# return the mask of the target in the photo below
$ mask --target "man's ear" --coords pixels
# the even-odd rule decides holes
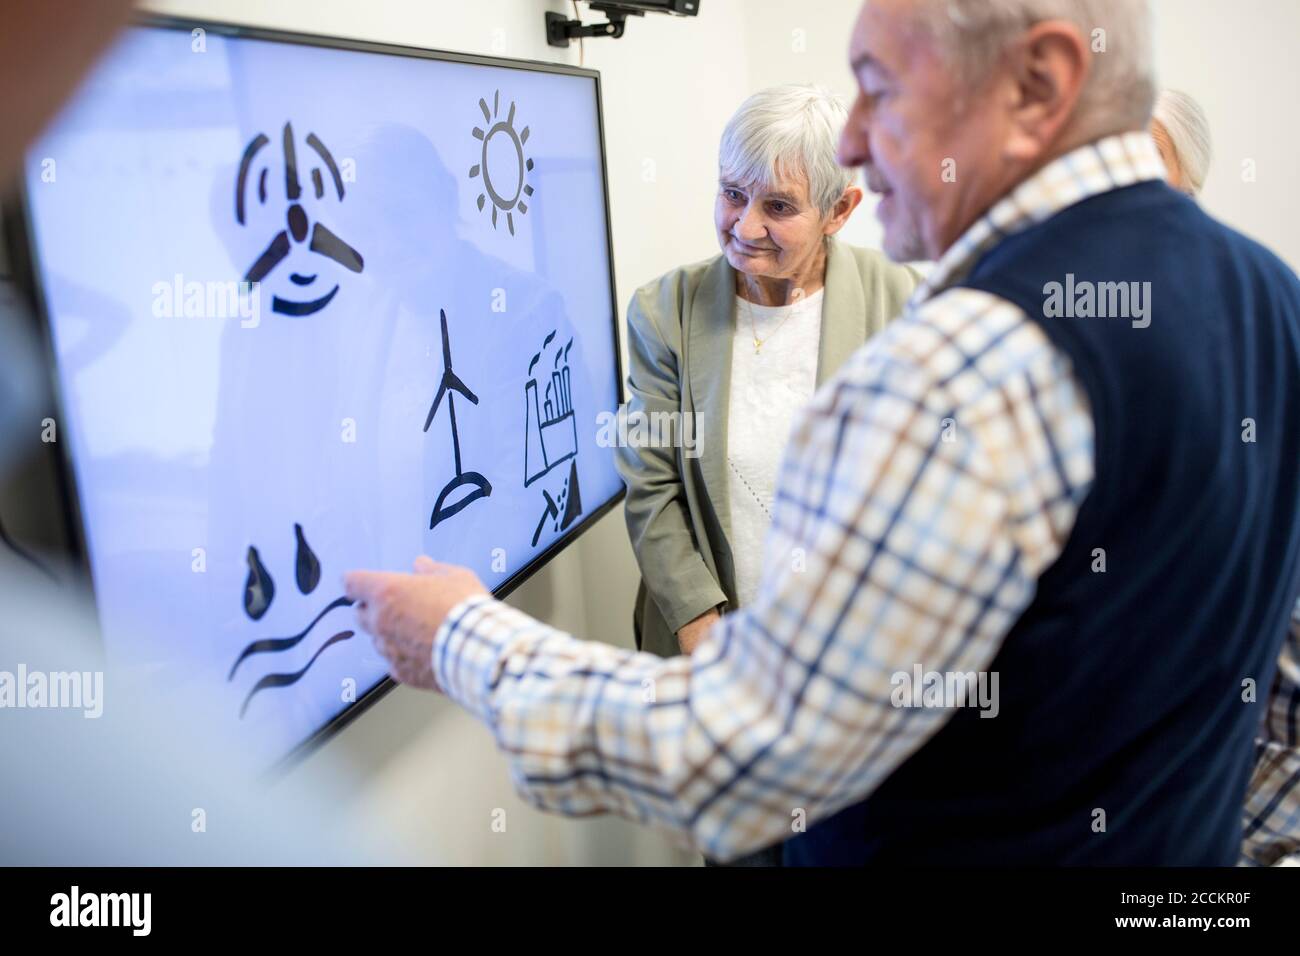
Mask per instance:
[[[864,198],[864,191],[860,186],[851,185],[844,192],[832,208],[830,216],[824,228],[824,235],[830,236],[840,231],[852,213]]]
[[[1027,31],[1016,46],[1009,52],[1012,89],[1009,133],[1004,152],[1007,159],[1031,163],[1040,158],[1071,123],[1081,94],[1092,70],[1092,54],[1084,37],[1074,24],[1061,20],[1051,20],[1036,24]]]

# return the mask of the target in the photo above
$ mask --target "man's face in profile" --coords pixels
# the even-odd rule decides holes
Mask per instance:
[[[929,0],[867,0],[856,23],[850,47],[850,61],[859,88],[840,143],[839,160],[845,166],[863,166],[867,187],[881,197],[877,212],[885,231],[884,250],[895,261],[936,259],[987,206],[999,159],[1000,120],[996,108],[996,77],[989,77],[975,89],[955,81],[953,64],[945,60],[922,14]]]

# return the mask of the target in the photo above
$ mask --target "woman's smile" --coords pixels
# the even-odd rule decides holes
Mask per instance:
[[[740,254],[752,257],[772,253],[777,251],[770,247],[764,247],[752,245],[740,239],[733,235],[729,236],[732,245]]]

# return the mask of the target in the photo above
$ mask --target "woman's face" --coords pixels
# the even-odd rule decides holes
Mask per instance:
[[[823,236],[835,231],[831,217],[824,217],[810,198],[806,178],[781,178],[765,187],[721,180],[715,206],[715,222],[722,251],[733,268],[748,275],[776,278],[800,277],[819,254]]]

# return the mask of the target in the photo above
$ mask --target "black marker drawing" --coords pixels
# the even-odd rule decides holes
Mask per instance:
[[[256,639],[245,646],[232,665],[227,680],[232,681],[243,662],[250,657],[264,653],[281,653],[297,647],[326,615],[339,608],[352,606],[353,601],[341,595],[319,612],[306,627],[294,635]],[[274,598],[275,590],[272,578],[263,565],[255,547],[249,547],[247,558],[250,569],[244,592],[244,608],[249,617],[257,621],[265,614]],[[323,642],[304,667],[296,672],[267,674],[260,679],[245,697],[239,715],[243,718],[253,697],[264,689],[291,686],[304,676],[314,663],[328,647],[353,637],[354,631],[344,630],[336,633]],[[321,573],[319,560],[311,549],[299,524],[294,524],[297,546],[295,565],[295,577],[300,593],[309,595],[319,584]]]
[[[473,501],[490,496],[492,489],[490,482],[479,472],[463,472],[457,422],[454,407],[454,393],[458,392],[476,406],[479,399],[453,371],[446,314],[440,309],[441,330],[444,370],[439,387],[422,429],[427,432],[445,396],[447,400],[455,465],[455,476],[446,484],[437,498],[430,519],[430,531],[442,521],[453,516]],[[453,497],[462,489],[466,489],[463,494]]]
[[[260,619],[267,611],[274,597],[275,590],[273,580],[261,561],[256,548],[250,545],[246,557],[249,569],[244,592],[244,607],[247,615],[255,621]]]
[[[300,524],[294,524],[297,545],[295,565],[297,582],[299,589],[304,595],[312,592],[319,582],[321,574],[320,564],[318,559],[306,541]]]
[[[525,386],[525,487],[542,478],[563,462],[569,462],[568,476],[555,497],[546,488],[542,489],[545,507],[532,535],[532,546],[536,545],[548,521],[557,532],[568,528],[581,514],[582,508],[576,460],[578,450],[571,373],[568,358],[573,345],[572,337],[563,348],[556,348],[549,377],[543,389],[535,372],[556,335],[554,329],[545,337],[541,350],[533,356],[528,368],[529,377]]]
[[[263,676],[248,694],[241,708],[240,717],[243,718],[253,697],[262,690],[266,689],[290,686],[302,678],[321,655],[332,645],[349,639],[355,635],[353,630],[345,630],[335,634],[324,642],[317,650],[307,664],[297,671],[288,673],[274,673]]]
[[[286,122],[282,132],[287,228],[277,233],[244,277],[246,282],[261,282],[298,247],[325,256],[354,273],[363,272],[364,264],[361,254],[319,222],[311,223],[301,201],[302,195],[297,149],[291,123]],[[246,224],[246,194],[250,187],[255,160],[262,149],[270,143],[268,136],[259,133],[247,146],[241,160],[236,187],[236,220],[241,226]],[[327,293],[308,300],[273,295],[272,311],[294,317],[308,316],[324,308],[340,290],[336,283]],[[330,175],[337,199],[343,201],[345,191],[339,169],[332,155],[315,133],[308,133],[306,145],[314,151]],[[256,180],[257,197],[262,206],[268,202],[268,166],[262,166]],[[311,180],[316,200],[323,200],[327,194],[320,166],[311,169]],[[313,285],[319,277],[317,273],[305,274],[294,271],[288,277],[292,285],[303,288]]]
[[[575,460],[570,465],[569,474],[562,487],[558,502],[553,498],[547,490],[542,491],[546,506],[533,534],[531,543],[535,547],[548,520],[552,522],[552,530],[558,532],[566,529],[582,514],[582,506]]]
[[[582,514],[582,505],[576,465],[576,461],[571,463],[568,476],[561,494],[560,504],[564,509],[558,530],[565,530]]]
[[[530,136],[530,128],[526,126],[518,132],[514,125],[516,106],[512,101],[506,120],[499,120],[500,90],[494,93],[493,106],[490,112],[485,98],[478,101],[486,124],[492,124],[486,132],[481,127],[475,127],[472,132],[474,137],[482,142],[480,162],[469,170],[469,178],[482,177],[484,191],[477,196],[477,208],[482,211],[488,198],[492,201],[491,221],[495,230],[500,212],[505,212],[509,234],[515,234],[514,210],[523,215],[529,210],[524,198],[533,196],[533,187],[525,182],[526,173],[534,169],[534,160],[525,157],[523,148]]]
[[[296,647],[325,615],[340,607],[350,606],[353,602],[345,597],[339,597],[322,609],[305,628],[296,634],[280,637],[261,638],[250,643],[243,649],[235,661],[228,675],[228,680],[231,680],[244,660],[253,655],[264,653],[279,653]]]
[[[556,350],[550,377],[545,386],[545,404],[540,404],[541,388],[534,373],[543,353],[557,334],[553,331],[546,336],[541,351],[534,355],[528,369],[529,378],[525,387],[526,417],[525,470],[525,488],[546,474],[557,465],[574,457],[577,452],[576,421],[572,403],[570,371],[567,360],[573,339],[561,350]]]
[[[536,527],[531,540],[531,545],[536,546],[542,532],[548,520],[552,520],[558,517],[559,513],[558,508],[554,500],[546,489],[542,489],[542,493],[546,503],[546,507]]]

